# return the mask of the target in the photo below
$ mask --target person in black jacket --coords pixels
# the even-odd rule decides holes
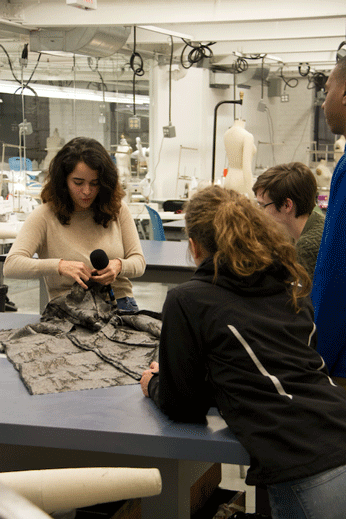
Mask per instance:
[[[304,268],[297,263],[295,250],[264,211],[242,195],[215,185],[196,193],[187,206],[185,217],[190,250],[198,268],[191,280],[170,290],[165,301],[158,363],[154,363],[142,375],[141,384],[144,395],[151,397],[159,408],[174,421],[203,422],[210,406],[215,405],[231,430],[250,454],[251,462],[246,481],[249,485],[267,485],[273,519],[293,518],[344,519],[346,512],[346,392],[332,381],[323,360],[316,351],[316,330],[309,293],[311,282]]]

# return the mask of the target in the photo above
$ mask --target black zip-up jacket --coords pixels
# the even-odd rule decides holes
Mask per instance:
[[[250,455],[251,463],[246,482],[250,484],[272,484],[310,476],[346,463],[346,391],[332,382],[323,360],[315,350],[317,337],[310,297],[300,301],[301,312],[296,313],[290,298],[287,269],[278,264],[247,278],[237,277],[225,268],[221,268],[215,284],[213,263],[210,257],[202,263],[190,281],[169,291],[163,310],[163,324],[160,342],[160,373],[149,381],[149,394],[164,413],[174,420],[191,422],[204,421],[209,408],[215,401],[222,417]]]

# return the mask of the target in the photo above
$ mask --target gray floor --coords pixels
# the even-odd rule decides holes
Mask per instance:
[[[16,304],[19,313],[28,313],[39,314],[39,284],[38,280],[19,280],[5,279],[4,282],[8,287],[8,297]],[[167,290],[171,286],[157,283],[149,283],[137,282],[133,279],[133,289],[134,295],[140,308],[158,312],[162,311],[162,306],[164,302]],[[246,511],[250,513],[255,513],[255,493],[254,488],[246,485],[244,479],[240,477],[240,469],[238,466],[222,464],[222,481],[220,487],[232,490],[246,490]]]

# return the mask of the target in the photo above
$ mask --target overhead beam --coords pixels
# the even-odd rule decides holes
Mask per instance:
[[[280,2],[276,0],[243,0],[239,3],[239,0],[195,0],[191,3],[184,0],[173,0],[166,2],[159,0],[103,0],[99,2],[96,10],[88,11],[73,8],[61,0],[25,0],[16,16],[21,17],[26,25],[34,27],[39,26],[108,25],[111,21],[119,25],[150,25],[170,23],[211,23],[228,21],[241,22],[250,20],[259,21],[265,21],[292,20],[335,17],[345,18],[345,5],[344,0],[335,0],[328,2],[317,0],[313,3],[302,0],[290,0],[290,2]]]

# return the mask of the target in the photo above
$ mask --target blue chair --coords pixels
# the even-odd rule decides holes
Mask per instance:
[[[145,206],[148,211],[150,217],[153,233],[153,239],[157,241],[166,241],[166,239],[162,222],[161,218],[157,211],[156,211],[149,206],[145,204]]]
[[[25,158],[25,160],[23,156],[20,160],[20,157],[12,157],[8,159],[9,166],[11,171],[26,171],[29,181],[36,181],[35,176],[29,174],[28,172],[33,170],[32,169],[32,162],[29,158]],[[41,184],[40,187],[42,187]]]
[[[26,158],[25,161],[23,156],[20,160],[20,157],[12,157],[8,159],[10,170],[17,171],[23,170],[28,171],[32,171],[32,161],[28,158]]]

